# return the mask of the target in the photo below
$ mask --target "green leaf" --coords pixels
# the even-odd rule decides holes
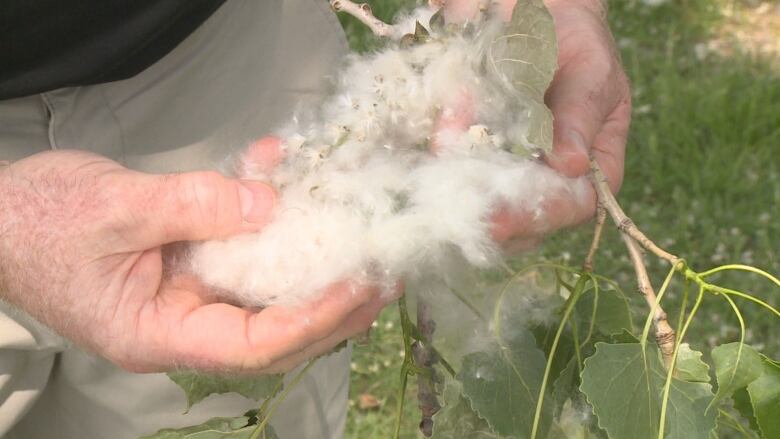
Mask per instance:
[[[528,437],[531,431],[537,400],[546,363],[544,355],[536,346],[533,335],[524,327],[516,326],[511,328],[513,335],[511,340],[500,339],[500,343],[488,343],[485,350],[467,355],[463,358],[462,367],[456,378],[463,384],[463,393],[479,416],[486,420],[492,429],[501,435],[522,438]],[[540,426],[539,436],[544,438],[551,419],[549,405],[545,405]]]
[[[212,394],[221,394],[234,392],[251,399],[258,401],[274,396],[281,390],[283,375],[270,375],[254,377],[237,377],[195,373],[186,371],[168,373],[169,378],[182,388],[187,398],[187,411],[194,405]]]
[[[429,26],[433,31],[440,32],[444,30],[445,25],[444,12],[444,8],[440,8],[437,12],[432,15],[429,21]]]
[[[419,40],[423,40],[427,39],[430,35],[429,31],[418,21],[416,21],[415,25],[414,36]]]
[[[735,391],[732,397],[734,407],[739,413],[743,417],[748,420],[751,428],[756,431],[760,431],[755,416],[749,394],[746,387]]]
[[[639,338],[635,336],[629,331],[624,329],[624,330],[617,334],[613,334],[613,335],[609,337],[611,341],[611,343],[615,344],[622,343],[639,343]]]
[[[763,356],[762,361],[762,375],[747,386],[747,390],[750,396],[756,421],[758,425],[763,438],[768,439],[780,438],[780,364],[777,363]]]
[[[576,306],[575,310],[580,321],[584,322],[580,331],[583,335],[587,332],[588,326],[592,321],[594,328],[604,335],[609,336],[620,334],[625,330],[629,332],[633,329],[633,321],[628,300],[627,298],[614,289],[599,289],[597,296],[595,290],[591,289],[581,296]],[[594,304],[595,306],[596,316],[593,320]]]
[[[701,382],[710,383],[709,367],[702,359],[702,352],[691,349],[688,343],[681,343],[677,358],[677,362],[675,368],[676,377],[682,380],[692,382]]]
[[[666,372],[656,352],[649,352],[643,356],[641,344],[614,344],[596,343],[596,354],[586,359],[580,388],[592,406],[602,428],[614,439],[657,439]],[[673,379],[668,402],[665,438],[670,439],[708,439],[716,426],[717,410],[705,411],[713,397],[711,386],[706,383],[692,383]]]
[[[552,147],[552,112],[544,105],[544,95],[552,79],[557,67],[557,44],[554,23],[542,0],[518,0],[511,19],[500,36],[491,41],[487,49],[488,65],[491,71],[498,75],[510,89],[526,98],[521,100],[526,103],[529,117],[529,125],[532,129],[527,135],[527,142],[544,151],[550,151]],[[524,144],[516,152],[525,152]]]
[[[249,424],[250,418],[245,416],[233,418],[213,418],[200,425],[192,426],[179,429],[163,429],[151,435],[141,437],[140,439],[249,439],[257,426]],[[272,427],[268,424],[259,437],[261,439],[279,439]]]
[[[579,378],[576,356],[569,359],[569,360],[565,368],[560,373],[553,383],[552,398],[555,405],[555,414],[558,415],[563,407],[568,398],[572,398],[572,395],[578,392]]]
[[[462,392],[462,384],[454,380],[448,380],[444,387],[443,398],[444,406],[433,416],[433,432],[432,439],[496,439],[500,437],[492,431],[486,421],[480,417],[471,407]]]
[[[735,390],[745,387],[762,375],[762,362],[760,354],[754,349],[747,345],[737,342],[716,346],[711,352],[715,368],[715,372],[718,384],[718,389],[715,398],[715,402],[732,395]]]

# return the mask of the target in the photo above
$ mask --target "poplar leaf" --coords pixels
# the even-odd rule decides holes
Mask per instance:
[[[750,428],[756,431],[759,431],[759,429],[755,416],[749,394],[746,387],[735,391],[732,397],[734,407],[739,413],[743,417],[749,422]]]
[[[762,359],[762,375],[757,379],[750,383],[747,388],[753,408],[753,412],[755,419],[763,438],[767,439],[780,438],[780,364],[764,357]]]
[[[442,8],[432,15],[429,21],[429,26],[432,30],[437,31],[443,31],[445,27],[445,21],[443,12],[443,8]]]
[[[554,23],[542,0],[518,0],[513,12],[511,20],[505,27],[503,33],[489,44],[487,51],[488,63],[489,68],[502,79],[509,88],[523,97],[528,106],[529,126],[531,130],[527,135],[527,141],[543,151],[550,151],[552,147],[552,127],[553,117],[551,112],[544,103],[544,95],[554,75],[557,65],[557,44]],[[524,152],[525,148],[518,148],[518,152]]]
[[[245,416],[233,418],[213,418],[200,425],[192,426],[179,429],[163,429],[151,435],[141,437],[140,439],[249,439],[257,426],[249,424],[250,418]],[[260,435],[258,439],[279,439],[273,428],[268,424]]]
[[[633,343],[639,343],[639,339],[635,336],[634,336],[632,332],[625,329],[620,332],[621,333],[610,335],[610,342],[615,344],[620,343],[628,344]]]
[[[709,367],[702,359],[702,352],[691,349],[688,343],[681,343],[679,349],[675,369],[676,377],[682,380],[692,382],[703,382],[710,383]]]
[[[577,357],[571,357],[564,368],[553,382],[552,387],[552,401],[555,405],[555,415],[559,414],[567,399],[571,398],[578,391],[579,379],[577,361]]]
[[[203,374],[186,371],[168,373],[169,378],[173,381],[184,391],[187,401],[187,411],[194,405],[213,394],[222,394],[234,392],[253,400],[259,401],[274,396],[274,390],[279,391],[282,386],[277,387],[283,378],[282,374],[253,377],[240,377]]]
[[[630,333],[633,328],[633,321],[629,303],[627,298],[614,289],[599,289],[598,294],[591,288],[587,293],[582,295],[578,301],[575,308],[579,321],[583,322],[580,332],[584,334],[591,323],[597,331],[604,335],[609,336],[620,334],[625,330]],[[593,317],[594,306],[595,308],[595,320]]]
[[[760,355],[756,350],[749,346],[738,342],[734,342],[718,346],[712,349],[711,353],[715,367],[715,371],[718,384],[718,389],[715,397],[715,401],[719,401],[723,398],[731,396],[737,389],[743,388],[761,376],[763,371],[762,362]]]
[[[466,355],[462,362],[462,368],[456,377],[463,384],[463,394],[480,417],[486,420],[491,429],[500,435],[518,438],[529,437],[532,428],[533,420],[546,362],[544,355],[536,346],[533,335],[523,327],[512,327],[513,335],[511,339],[487,344],[485,350]],[[545,437],[551,421],[550,405],[545,404],[538,437]]]
[[[433,430],[432,439],[499,439],[498,435],[492,431],[489,425],[471,407],[468,401],[463,395],[462,384],[454,380],[448,380],[444,387],[443,398],[444,405],[433,417]]]
[[[426,39],[430,36],[430,34],[428,30],[418,21],[417,22],[416,20],[415,25],[414,35],[416,39],[424,41]]]
[[[649,352],[645,356],[639,343],[621,344],[596,343],[596,353],[585,360],[580,389],[586,396],[598,419],[598,425],[607,432],[611,439],[657,439],[659,424],[666,373],[657,352]],[[716,426],[717,410],[706,410],[713,398],[711,386],[707,383],[695,383],[672,379],[666,416],[665,439],[709,439]]]

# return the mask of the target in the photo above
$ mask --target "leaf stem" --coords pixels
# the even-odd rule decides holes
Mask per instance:
[[[594,287],[594,291],[593,306],[591,314],[591,318],[587,335],[584,341],[580,344],[580,348],[581,348],[590,341],[595,329],[595,324],[598,312],[598,307],[600,291],[599,283],[593,276],[589,274]]]
[[[261,433],[263,433],[271,417],[276,410],[285,399],[291,390],[295,388],[300,381],[317,361],[320,357],[310,360],[302,370],[298,372],[275,400],[261,422],[257,425],[249,439],[258,439]]]
[[[582,275],[574,286],[574,290],[568,301],[565,311],[554,338],[548,357],[546,366],[537,401],[530,439],[535,439],[538,433],[545,393],[553,361],[562,332],[579,298],[583,292],[589,279],[588,276]]]
[[[579,333],[578,327],[576,319],[571,319],[570,323],[572,328],[572,335],[574,342],[575,356],[577,360],[578,372],[581,373],[583,368],[583,360],[580,348]]]
[[[745,324],[744,319],[739,309],[733,300],[726,294],[720,295],[727,301],[733,310],[740,324],[740,340],[736,357],[735,366],[732,370],[731,376],[728,382],[733,383],[738,367],[736,366],[740,363],[744,345],[745,335]],[[705,410],[705,415],[716,401],[713,399]]]
[[[457,289],[451,288],[451,291],[456,298],[457,298],[477,316],[483,323],[487,322],[486,316],[472,303],[459,291]]]
[[[264,416],[267,409],[270,403],[273,398],[273,396],[266,398],[261,406],[258,411],[258,416]],[[284,384],[284,380],[280,378],[275,385],[270,395],[277,395],[280,390]]]
[[[754,267],[741,264],[730,264],[717,267],[698,274],[699,278],[703,279],[713,274],[725,271],[745,271],[754,273],[764,277],[779,286],[780,286],[780,279],[765,271]]]
[[[685,278],[683,290],[683,293],[677,327],[682,327],[683,323],[684,323],[690,291],[690,281]],[[680,343],[679,333],[676,343]]]
[[[743,437],[752,438],[756,436],[745,429],[737,419],[725,410],[719,408],[719,414],[731,421],[731,424],[728,424],[730,427],[741,433],[742,433]]]
[[[753,296],[742,292],[726,288],[721,287],[704,282],[702,282],[702,286],[706,289],[712,292],[717,293],[732,295],[754,302],[765,308],[779,317],[780,317],[780,311],[764,301]]]
[[[399,439],[400,433],[405,398],[405,394],[409,376],[413,371],[411,366],[413,366],[412,337],[413,330],[411,326],[411,320],[409,316],[406,300],[406,296],[402,295],[398,302],[399,312],[401,322],[402,334],[404,345],[404,357],[400,372],[399,388],[397,398],[396,420],[395,425],[393,439]]]
[[[669,395],[677,358],[681,344],[682,343],[676,343],[672,357],[671,364],[668,368],[666,380],[664,387],[660,417],[658,439],[664,439],[664,435],[667,409],[668,405]],[[696,301],[685,323],[680,332],[679,340],[682,342],[694,317],[700,306],[705,292],[704,288],[700,287]]]

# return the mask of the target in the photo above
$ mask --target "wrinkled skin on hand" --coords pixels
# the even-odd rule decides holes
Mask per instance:
[[[615,43],[605,19],[605,10],[601,0],[544,0],[554,20],[559,50],[557,71],[544,99],[554,115],[553,151],[545,157],[547,164],[566,177],[581,177],[589,173],[589,156],[593,156],[606,175],[613,192],[617,192],[622,182],[626,140],[631,116],[631,97],[628,80],[621,65]],[[545,208],[544,227],[540,227],[530,212],[515,208],[510,208],[497,212],[494,218],[496,225],[493,232],[495,238],[502,241],[513,239],[526,247],[540,240],[539,230],[549,231],[581,223],[592,217],[596,206],[596,194],[591,191],[585,204],[566,198],[549,199]],[[445,4],[445,17],[452,21],[465,21],[478,13],[480,0],[447,0]],[[508,21],[517,0],[500,0],[498,5],[500,15]],[[469,120],[450,120],[447,125],[469,125]],[[466,116],[471,112],[457,109],[452,113]]]
[[[186,273],[164,273],[163,255],[166,244],[219,238],[258,230],[270,220],[275,200],[274,190],[262,183],[229,179],[211,171],[170,175],[149,175],[127,169],[112,161],[90,153],[64,150],[36,154],[0,170],[0,296],[24,310],[65,337],[131,371],[150,372],[185,367],[224,372],[269,373],[288,370],[304,360],[326,352],[345,339],[365,330],[390,298],[380,298],[378,289],[343,282],[333,286],[320,300],[293,310],[274,306],[255,311],[215,301],[214,294]],[[263,140],[274,148],[275,138]]]
[[[84,152],[56,151],[37,154],[0,170],[0,296],[42,321],[67,338],[131,371],[147,372],[169,370],[177,366],[219,371],[272,373],[289,369],[308,358],[326,352],[343,340],[365,330],[390,298],[381,298],[377,289],[343,282],[336,285],[318,301],[294,310],[279,307],[251,310],[215,301],[213,293],[184,273],[164,274],[162,251],[169,243],[210,239],[259,230],[270,219],[274,197],[272,189],[260,183],[227,179],[213,172],[155,176],[129,170],[105,158]],[[614,192],[620,187],[631,106],[629,87],[598,0],[545,0],[555,21],[559,47],[558,70],[545,98],[555,117],[553,152],[544,159],[563,176],[576,177],[587,174],[589,153],[595,158],[604,171]],[[533,215],[517,207],[496,212],[493,234],[498,241],[519,240],[519,248],[537,242],[541,236]],[[548,231],[586,221],[595,211],[595,193],[590,193],[586,204],[563,198],[547,200],[544,230]],[[244,166],[272,167],[279,161],[278,140],[267,138],[250,147]],[[472,0],[448,0],[446,13],[449,20],[466,20],[476,13],[479,2]],[[507,19],[516,0],[503,0],[500,5]],[[466,116],[444,123],[469,126]],[[469,110],[457,110],[455,115],[469,115]]]

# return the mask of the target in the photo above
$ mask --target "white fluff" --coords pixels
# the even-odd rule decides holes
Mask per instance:
[[[449,273],[469,267],[488,267],[501,261],[500,247],[490,238],[491,214],[502,206],[513,206],[533,213],[543,228],[540,205],[547,196],[570,191],[582,200],[585,181],[565,179],[538,161],[534,147],[527,142],[528,114],[520,96],[508,92],[502,81],[484,70],[484,45],[500,28],[490,22],[472,36],[434,35],[431,42],[406,48],[394,46],[373,54],[349,57],[332,94],[318,109],[299,115],[279,131],[286,157],[271,174],[249,171],[240,177],[268,181],[281,191],[274,219],[261,233],[201,243],[193,248],[191,266],[204,282],[225,293],[227,299],[246,305],[263,306],[273,304],[294,305],[317,297],[331,284],[344,280],[391,285],[394,279],[404,279],[408,284],[433,277],[447,280]],[[437,119],[456,110],[466,95],[474,106],[474,124],[463,130],[437,130]],[[530,147],[525,158],[507,151],[512,144]],[[420,9],[408,17],[430,16],[430,10]],[[438,146],[431,152],[433,138]]]

